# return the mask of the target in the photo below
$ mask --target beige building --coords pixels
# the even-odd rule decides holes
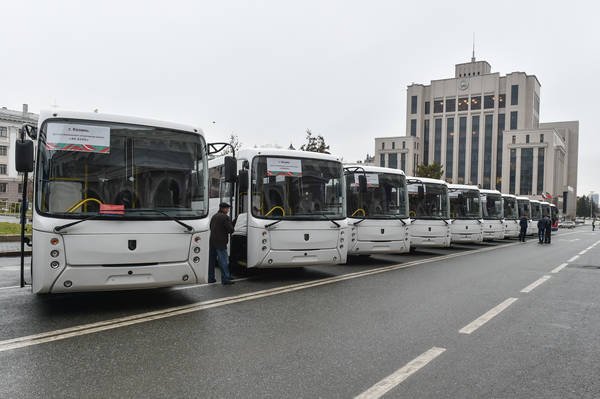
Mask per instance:
[[[27,104],[24,104],[21,111],[10,110],[5,107],[0,108],[0,211],[8,208],[11,203],[20,202],[22,194],[22,178],[17,172],[15,168],[14,153],[14,146],[19,134],[19,130],[24,123],[31,123],[37,125],[38,115],[29,112]]]
[[[567,201],[566,213],[574,214],[577,182],[578,122],[540,123],[540,83],[536,76],[521,72],[513,72],[503,76],[491,70],[491,65],[486,61],[478,61],[473,57],[470,62],[455,65],[455,76],[447,79],[433,80],[428,85],[412,84],[407,88],[406,137],[375,138],[375,160],[377,165],[389,166],[401,152],[381,144],[413,138],[414,151],[412,164],[407,164],[406,174],[412,175],[417,164],[441,163],[444,172],[443,179],[451,183],[477,185],[486,189],[496,189],[506,193],[535,196],[550,194],[557,204],[562,205],[562,199],[565,193],[574,201]],[[521,170],[521,156],[527,157],[522,161],[526,169]],[[535,167],[528,168],[533,162]]]

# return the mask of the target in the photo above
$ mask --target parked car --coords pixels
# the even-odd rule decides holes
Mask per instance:
[[[571,229],[575,227],[576,226],[575,222],[568,220],[564,220],[566,221],[560,221],[558,225],[559,228],[566,228]]]
[[[576,218],[574,223],[577,224],[583,224],[585,223],[585,219],[580,217],[578,217]]]

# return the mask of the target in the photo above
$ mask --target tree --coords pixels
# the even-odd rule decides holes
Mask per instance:
[[[421,164],[417,166],[416,175],[418,177],[424,177],[436,179],[440,179],[443,174],[443,170],[442,165],[434,162],[428,165]]]
[[[576,209],[576,216],[581,217],[590,217],[590,210],[594,216],[598,215],[598,205],[594,201],[593,208],[591,210],[592,205],[591,201],[591,197],[585,195],[577,198]]]
[[[329,154],[329,150],[330,146],[325,144],[324,139],[322,135],[313,136],[313,135],[310,129],[306,129],[306,135],[307,143],[302,145],[299,150],[306,151],[324,153]]]
[[[234,148],[236,153],[241,148],[242,144],[239,140],[239,137],[235,134],[232,133],[228,141],[230,145]],[[223,154],[224,155],[228,155],[232,153],[232,149],[229,146],[224,149]]]

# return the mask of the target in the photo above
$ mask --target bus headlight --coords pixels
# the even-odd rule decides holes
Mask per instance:
[[[60,253],[59,252],[58,250],[53,250],[50,252],[50,256],[54,258],[58,257]]]
[[[59,267],[60,263],[57,261],[53,261],[50,263],[50,267],[53,269],[55,269]]]
[[[51,245],[58,245],[59,243],[59,239],[55,237],[51,238],[50,241]]]
[[[193,258],[193,262],[195,263],[199,263],[200,259],[197,255],[196,257]]]
[[[194,247],[193,252],[197,254],[200,253],[201,249],[200,247]]]

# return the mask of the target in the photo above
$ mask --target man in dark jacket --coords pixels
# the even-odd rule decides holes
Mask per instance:
[[[539,219],[537,224],[538,230],[538,235],[539,243],[542,244],[544,243],[545,237],[546,221],[545,217],[543,217]]]
[[[545,238],[544,242],[547,244],[549,244],[551,243],[551,239],[552,221],[550,217],[551,216],[546,215],[544,218],[545,222]]]
[[[523,215],[520,219],[519,226],[520,224],[520,230],[519,239],[521,242],[525,242],[525,238],[527,231],[528,224],[528,220],[527,215]]]
[[[234,284],[231,277],[229,270],[227,247],[229,238],[229,234],[233,233],[234,227],[228,213],[230,209],[230,205],[224,202],[219,205],[219,211],[212,217],[210,222],[209,259],[208,282],[212,283],[216,282],[215,275],[215,263],[218,262],[221,270],[221,281],[223,285],[229,285]]]

